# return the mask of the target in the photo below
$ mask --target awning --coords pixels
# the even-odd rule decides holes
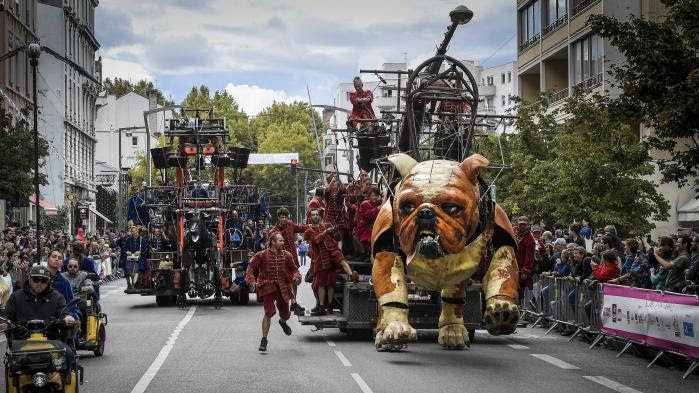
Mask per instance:
[[[677,211],[678,213],[677,220],[682,223],[688,223],[699,222],[699,199],[695,198],[692,198],[683,205],[678,208]]]
[[[49,216],[53,216],[58,214],[58,209],[49,203],[43,200],[39,200],[39,205],[44,211],[45,215]],[[30,203],[35,204],[36,199],[34,194],[30,195],[28,199],[29,199]]]
[[[102,214],[92,207],[90,205],[89,210],[99,217],[103,219],[106,223],[110,224],[114,223],[112,221]]]

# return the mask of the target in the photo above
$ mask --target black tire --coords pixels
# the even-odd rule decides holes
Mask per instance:
[[[156,302],[157,306],[162,307],[167,307],[172,306],[173,302],[173,296],[161,295],[156,295]]]
[[[468,333],[469,341],[471,343],[473,343],[475,338],[475,329],[471,328],[473,329],[467,329]]]
[[[98,335],[98,342],[97,347],[93,352],[96,357],[101,357],[104,353],[106,342],[105,343],[106,337],[106,332],[104,326],[101,326]]]

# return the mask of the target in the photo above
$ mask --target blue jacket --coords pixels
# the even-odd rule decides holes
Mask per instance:
[[[593,235],[593,231],[591,227],[587,226],[588,227],[582,227],[580,230],[580,236],[584,238],[585,239],[592,239]]]
[[[571,270],[571,262],[572,261],[568,260],[567,261],[559,265],[554,267],[553,276],[558,277],[565,277],[569,275]]]
[[[144,204],[144,199],[137,195],[130,198],[127,203],[127,219],[133,221],[134,225],[146,225],[150,222],[149,209],[141,204]]]
[[[147,259],[149,252],[149,244],[148,240],[140,236],[135,239],[131,236],[129,236],[126,241],[123,250],[125,252],[129,252],[134,253],[140,250],[139,265],[139,272],[143,273],[148,270],[148,266]]]
[[[622,276],[630,272],[633,264],[634,264],[635,260],[635,255],[631,254],[627,255],[625,255],[623,264],[620,271],[620,276]]]

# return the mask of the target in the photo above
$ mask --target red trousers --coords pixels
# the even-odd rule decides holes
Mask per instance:
[[[276,309],[280,310],[279,311],[280,319],[285,321],[290,318],[290,313],[289,304],[283,297],[280,290],[275,291],[262,297],[265,315],[270,318],[276,314]],[[274,306],[276,301],[276,307]]]

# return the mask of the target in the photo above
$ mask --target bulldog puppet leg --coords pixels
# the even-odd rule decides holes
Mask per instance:
[[[380,252],[375,255],[372,271],[372,278],[374,289],[379,305],[379,316],[377,324],[377,332],[375,338],[375,345],[378,350],[399,350],[407,347],[406,341],[416,340],[417,336],[416,330],[409,325],[408,318],[408,298],[405,273],[401,258],[393,252]]]
[[[486,300],[486,308],[484,316],[487,331],[493,335],[505,335],[513,333],[519,319],[519,310],[516,304],[518,285],[518,270],[513,247],[509,246],[502,246],[497,249],[493,256],[484,279],[484,284]]]
[[[441,346],[446,349],[463,349],[470,346],[467,329],[464,327],[463,310],[464,312],[465,297],[468,284],[468,279],[454,287],[442,290],[441,295],[442,309],[439,320],[439,332],[438,341]]]

